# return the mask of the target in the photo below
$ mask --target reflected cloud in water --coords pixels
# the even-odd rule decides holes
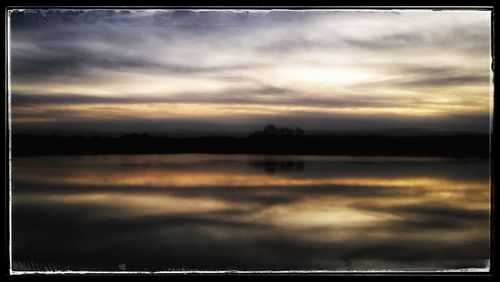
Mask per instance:
[[[275,172],[279,172],[283,171],[288,172],[298,172],[303,171],[305,166],[305,162],[300,160],[292,161],[286,161],[288,160],[280,161],[271,160],[267,161],[251,161],[250,164],[256,168],[258,169],[262,169],[268,173],[270,174],[274,174]]]
[[[439,270],[476,267],[485,267],[489,258],[489,230],[490,192],[487,160],[406,159],[402,158],[352,158],[297,156],[189,155],[101,156],[20,158],[14,160],[13,260],[65,265],[74,270],[119,270],[118,265],[125,263],[128,270],[167,270],[171,269],[212,270],[216,269],[267,270],[307,269],[312,270]]]

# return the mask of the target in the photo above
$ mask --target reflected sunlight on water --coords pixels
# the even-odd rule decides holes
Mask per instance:
[[[14,260],[65,264],[75,270],[115,270],[119,264],[126,263],[128,268],[138,270],[202,269],[277,270],[283,269],[344,270],[388,269],[405,270],[442,270],[452,268],[484,267],[489,257],[489,220],[490,204],[488,160],[455,160],[424,158],[366,158],[295,156],[193,155],[138,155],[131,156],[42,157],[14,159]]]

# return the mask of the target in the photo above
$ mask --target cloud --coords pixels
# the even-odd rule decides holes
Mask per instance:
[[[415,86],[438,87],[444,87],[452,85],[488,85],[490,82],[490,75],[488,74],[484,75],[470,74],[468,75],[459,75],[439,77],[431,77],[418,79],[411,81],[406,81],[397,83],[401,85]]]
[[[217,117],[202,119],[188,116],[163,118],[159,117],[151,118],[145,118],[138,116],[131,116],[117,108],[99,107],[87,112],[76,112],[70,109],[39,109],[36,113],[27,109],[13,113],[13,118],[19,121],[14,128],[14,132],[22,132],[26,133],[43,129],[59,131],[88,132],[94,130],[105,132],[123,133],[132,131],[145,132],[166,132],[181,129],[188,129],[198,131],[217,131],[223,128],[229,131],[249,133],[258,129],[267,124],[275,124],[279,126],[299,127],[304,129],[308,132],[316,130],[348,130],[353,131],[413,128],[435,131],[450,132],[465,132],[488,133],[490,129],[489,125],[490,115],[475,114],[465,115],[449,115],[433,117],[424,117],[400,116],[396,117],[390,114],[380,114],[375,118],[371,116],[361,116],[353,114],[326,114],[294,112],[268,115],[264,114],[257,116],[243,113],[230,119],[224,118],[222,113]],[[95,117],[91,113],[95,111]],[[43,123],[43,128],[39,127]]]
[[[206,67],[177,64],[165,64],[156,62],[147,58],[136,56],[126,56],[114,53],[98,52],[83,49],[77,46],[71,46],[71,43],[60,44],[53,46],[47,46],[38,50],[33,50],[36,54],[24,54],[13,46],[12,53],[12,76],[15,81],[44,81],[48,79],[52,79],[68,77],[89,76],[97,69],[112,71],[147,72],[158,72],[168,75],[187,75],[199,73],[213,73],[246,69],[252,67],[247,65],[232,65],[210,66]]]
[[[273,102],[268,99],[265,101],[277,104],[294,104],[297,102],[292,99],[283,98],[282,94],[293,94],[293,89],[263,85],[257,85],[252,87],[237,87],[215,92],[184,92],[165,95],[160,94],[152,95],[143,95],[115,97],[78,94],[30,94],[14,93],[12,96],[13,107],[17,107],[65,104],[73,105],[90,104],[112,104],[116,105],[123,104],[143,104],[166,103],[219,103],[228,104],[234,103],[255,104],[261,102],[259,97],[273,96],[279,96]],[[323,103],[326,101],[313,101],[313,103]]]
[[[456,121],[456,116],[473,117],[467,124],[478,125],[481,118],[481,128],[489,128],[489,121],[479,117],[487,116],[489,112],[490,62],[490,29],[489,14],[480,12],[392,11],[244,11],[162,11],[136,10],[76,11],[52,9],[11,12],[11,61],[14,116],[23,117],[15,122],[15,127],[27,127],[26,122],[42,114],[47,122],[38,121],[37,127],[59,127],[67,109],[57,109],[55,105],[81,106],[86,105],[101,105],[109,110],[92,113],[93,120],[109,120],[110,112],[122,112],[113,117],[132,116],[134,120],[144,120],[132,105],[152,105],[166,103],[204,104],[206,116],[193,118],[193,122],[181,122],[182,114],[174,123],[180,126],[190,126],[194,124],[220,124],[213,116],[213,103],[235,111],[236,118],[246,129],[262,122],[288,122],[314,128],[320,124],[326,129],[357,127],[412,127],[422,119],[421,115],[448,115],[448,119],[435,118],[449,125]],[[392,113],[402,111],[401,107],[409,109],[403,117],[387,118]],[[273,115],[262,115],[262,109],[257,111],[254,106],[267,107]],[[324,114],[328,108],[351,113]],[[68,115],[84,117],[90,115],[81,112]],[[452,128],[460,128],[463,123],[454,123]],[[96,125],[101,128],[110,125],[104,122]],[[289,107],[289,114],[283,113],[285,107]],[[279,106],[282,112],[272,112]]]

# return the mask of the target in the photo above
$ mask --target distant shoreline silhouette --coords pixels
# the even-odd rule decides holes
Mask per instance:
[[[111,154],[167,154],[190,153],[223,154],[265,154],[288,155],[327,155],[376,156],[429,156],[462,158],[466,157],[479,158],[489,158],[489,134],[428,135],[416,136],[394,136],[372,135],[365,136],[343,135],[326,135],[322,136],[308,135],[301,129],[278,128],[272,125],[268,125],[261,131],[257,131],[245,137],[154,137],[148,134],[126,134],[120,137],[107,137],[99,136],[85,137],[76,135],[70,136],[62,136],[54,135],[40,136],[25,134],[13,134],[12,139],[12,152],[14,157],[45,155],[88,155]]]

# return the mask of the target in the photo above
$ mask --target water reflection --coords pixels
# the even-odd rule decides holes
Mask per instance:
[[[251,161],[250,164],[257,168],[260,168],[270,174],[273,174],[278,171],[294,171],[299,172],[304,170],[305,162],[300,160],[294,161],[279,161],[271,160],[269,161]]]
[[[128,270],[211,269],[267,270],[308,269],[341,270],[393,269],[398,270],[437,270],[485,266],[489,257],[489,191],[488,160],[407,159],[403,158],[353,158],[298,156],[145,155],[141,156],[99,156],[21,158],[13,160],[14,199],[13,252],[15,261],[31,261],[66,267],[75,270],[119,270],[118,266],[125,263]]]

